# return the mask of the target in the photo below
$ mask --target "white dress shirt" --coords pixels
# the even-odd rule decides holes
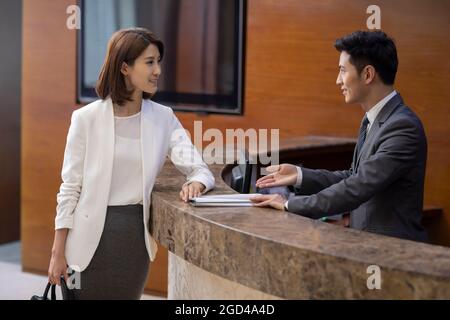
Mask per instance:
[[[395,90],[382,99],[369,110],[366,114],[369,123],[367,127],[367,133],[369,132],[372,125],[376,118],[379,113],[389,100],[391,100],[397,93]]]
[[[367,133],[368,133],[372,125],[379,113],[382,109],[387,103],[390,100],[397,94],[396,89],[382,99],[371,108],[366,114],[369,123],[367,127]],[[302,172],[301,167],[297,166],[297,180],[295,185],[296,187],[300,187],[302,183]],[[288,201],[286,201],[284,205],[286,209],[287,211],[288,209]]]

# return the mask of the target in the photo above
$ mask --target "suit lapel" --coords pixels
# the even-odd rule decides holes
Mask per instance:
[[[101,170],[106,174],[102,175],[104,181],[104,185],[109,188],[111,184],[113,165],[115,138],[114,113],[113,104],[110,98],[102,102],[99,109],[100,109],[97,128],[98,132],[99,141],[103,141],[99,144],[100,150],[98,150],[99,160],[98,165],[103,167],[105,171]]]
[[[351,167],[352,172],[354,172],[356,167],[356,156],[357,146],[356,144],[354,150],[353,155]]]
[[[377,133],[380,129],[384,123],[398,106],[403,103],[402,97],[398,93],[393,97],[391,98],[381,110],[374,121],[368,133],[365,141],[363,146],[360,151],[356,160],[355,168],[358,168],[360,160],[363,154],[367,153],[370,149],[370,147],[373,143]]]
[[[149,100],[143,100],[141,112],[141,141],[142,159],[143,181],[143,196],[145,204],[147,204],[147,198],[149,195],[150,182],[152,181],[151,176],[151,169],[154,168],[155,142],[155,136],[156,118],[154,112],[154,108],[152,108],[152,102]]]

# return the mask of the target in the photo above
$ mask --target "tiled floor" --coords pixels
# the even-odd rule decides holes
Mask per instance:
[[[7,244],[0,245],[0,300],[29,300],[34,295],[42,295],[47,283],[47,277],[30,273],[22,272],[21,265],[20,242],[15,242]],[[144,294],[141,299],[146,300],[163,299],[161,297]],[[57,289],[57,298],[60,299],[60,293]]]

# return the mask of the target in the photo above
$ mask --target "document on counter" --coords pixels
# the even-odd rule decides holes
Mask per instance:
[[[251,202],[250,198],[255,196],[262,195],[258,193],[253,193],[251,194],[231,194],[213,195],[209,195],[197,197],[190,199],[190,203],[194,206],[208,206],[229,207],[248,207],[253,206],[253,202]]]

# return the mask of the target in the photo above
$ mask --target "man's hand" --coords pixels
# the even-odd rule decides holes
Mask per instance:
[[[191,182],[191,183],[183,185],[182,189],[180,192],[180,197],[184,202],[188,202],[189,199],[200,196],[205,188],[205,187],[202,183],[195,181]]]
[[[282,186],[295,185],[297,180],[297,175],[298,175],[296,166],[289,164],[283,164],[279,165],[275,165],[267,167],[266,170],[271,173],[257,180],[256,187],[261,188],[266,188],[271,187]]]
[[[270,194],[266,195],[261,195],[250,198],[250,199],[254,204],[254,206],[259,207],[271,207],[275,209],[281,210],[285,210],[285,209],[284,205],[287,200],[281,195],[279,194]]]

